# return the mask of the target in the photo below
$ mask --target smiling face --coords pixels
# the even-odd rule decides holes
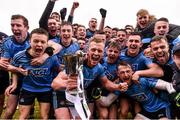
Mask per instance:
[[[169,23],[164,21],[158,21],[155,23],[154,30],[155,35],[164,36],[169,32]]]
[[[15,38],[17,42],[21,43],[26,39],[28,30],[29,27],[26,25],[24,25],[24,22],[22,18],[18,18],[16,19],[12,19],[11,22],[11,28],[13,35]]]
[[[138,55],[139,52],[142,45],[141,38],[139,35],[130,35],[127,42],[127,48],[128,46],[127,54],[130,56],[134,56]]]
[[[149,20],[149,15],[147,14],[141,14],[143,15],[138,15],[137,18],[137,23],[140,27],[141,28],[145,28],[149,22],[150,18]]]
[[[125,41],[126,41],[127,37],[127,33],[126,35],[125,31],[118,31],[117,34],[118,41],[121,43]]]
[[[91,43],[90,41],[88,52],[87,51],[88,63],[87,61],[88,66],[92,67],[98,64],[101,59],[102,59],[104,51],[104,44],[102,40],[102,42],[98,42],[98,43],[94,41],[92,41]]]
[[[73,33],[72,28],[72,26],[71,25],[65,25],[61,26],[61,27],[60,31],[61,41],[64,46],[69,46],[72,40]]]
[[[149,45],[151,45],[151,49],[153,53],[155,58],[157,59],[160,64],[164,64],[168,62],[170,54],[169,51],[169,47],[167,41],[163,39],[162,39],[158,41],[154,41],[150,43],[152,44]]]
[[[33,33],[30,40],[31,50],[30,48],[30,53],[33,57],[37,57],[41,56],[44,52],[48,45],[48,36],[47,36],[43,34],[34,33],[34,35]]]
[[[77,39],[81,38],[85,38],[86,36],[86,28],[83,26],[81,26],[77,28],[77,32],[76,33]]]

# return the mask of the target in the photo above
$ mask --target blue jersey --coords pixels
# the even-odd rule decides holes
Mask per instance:
[[[127,55],[127,49],[123,51],[122,51],[120,56],[120,60],[122,61],[126,61],[128,63],[132,65],[133,69],[133,71],[142,70],[147,69],[149,64],[152,64],[152,60],[151,59],[144,56],[143,52],[140,52],[137,56],[133,57]]]
[[[154,88],[157,82],[157,79],[153,78],[140,78],[139,81],[140,82],[139,84],[135,84],[132,82],[133,83],[129,86],[127,91],[125,92],[124,93],[134,99],[141,103],[144,109],[149,112],[155,112],[163,108],[169,107],[170,103],[166,101],[164,101],[159,98],[152,92],[152,88]],[[115,94],[118,95],[120,94],[120,91],[116,91]]]
[[[1,56],[4,50],[3,49],[3,44],[5,40],[6,37],[9,37],[4,33],[0,32],[0,56]]]
[[[63,56],[66,54],[75,54],[77,50],[78,51],[80,49],[78,43],[74,42],[73,42],[69,45],[71,46],[66,47],[61,44],[63,47],[63,49],[58,53],[57,54],[60,64],[64,64]]]
[[[53,73],[54,71],[58,71],[60,64],[59,64],[57,56],[55,56],[55,55],[48,58],[42,65],[38,66],[32,66],[31,64],[32,56],[25,50],[16,54],[13,59],[12,64],[17,67],[22,66],[24,70],[25,69],[28,70],[28,75],[26,76],[24,76],[23,81],[22,88],[28,91],[33,92],[42,92],[49,91],[53,88],[51,88],[51,83],[53,79]]]
[[[147,48],[148,48],[148,47],[150,44],[150,42],[152,38],[143,38],[142,40],[143,46],[141,47],[143,50]]]
[[[159,65],[162,69],[164,73],[165,74],[161,77],[158,77],[161,79],[168,82],[172,82],[172,77],[174,73],[173,70],[172,65],[174,61],[173,60],[172,54],[170,53],[168,61],[164,64],[162,64],[155,58],[153,58],[153,62]]]
[[[86,29],[86,38],[88,39],[92,37],[93,37],[93,36],[95,32],[96,31],[91,31],[90,29]]]
[[[168,41],[170,49],[174,48],[172,47],[174,46],[179,43],[180,43],[180,37],[178,36],[177,38],[171,37],[173,36],[166,35],[166,37]],[[142,41],[143,44],[142,49],[144,49],[148,47],[149,44],[150,46],[150,43],[152,39],[153,38],[143,38]]]
[[[174,46],[179,43],[180,43],[180,37],[179,36],[175,39],[170,43],[169,42],[170,46],[172,46],[170,45]]]
[[[22,43],[20,43],[16,42],[15,38],[12,36],[8,37],[7,37],[4,42],[3,45],[3,52],[2,57],[9,59],[12,59],[16,53],[18,53],[20,51],[24,50],[30,46],[29,42],[29,38],[27,37],[25,41]]]
[[[169,44],[169,48],[172,49],[173,47],[174,46],[179,43],[180,43],[180,36],[178,36],[176,37],[169,34],[167,34],[166,37]]]
[[[59,44],[60,42],[60,38],[56,36],[56,37],[52,39],[48,39],[54,42]]]
[[[116,75],[117,71],[117,66],[119,62],[120,61],[116,61],[116,62],[112,64],[113,63],[109,63],[107,62],[107,58],[106,56],[103,60],[102,66],[104,67],[105,73],[105,74],[109,80],[114,81],[117,77],[117,73]]]
[[[85,62],[83,68],[84,83],[84,88],[86,88],[90,86],[92,82],[96,79],[97,81],[97,79],[105,76],[105,72],[103,66],[99,63],[95,66],[91,68],[90,66],[89,68]]]

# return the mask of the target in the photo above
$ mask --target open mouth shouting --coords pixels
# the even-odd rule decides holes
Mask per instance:
[[[165,63],[166,61],[166,54],[164,52],[160,52],[156,54],[156,60],[157,58],[160,63]]]
[[[130,75],[129,77],[123,78],[123,82],[126,82],[128,85],[130,83],[131,79]]]
[[[164,36],[165,34],[165,32],[160,32],[159,34],[160,36]]]
[[[79,34],[82,38],[83,37],[85,36],[85,33],[83,32]]]
[[[140,26],[146,27],[147,23],[148,22],[143,21],[139,23],[142,25]]]
[[[101,58],[100,55],[92,55],[90,60],[91,64],[91,65],[95,65],[98,64]]]
[[[92,25],[92,28],[95,29],[96,29],[96,25]]]
[[[43,54],[44,50],[43,52],[43,48],[38,47],[36,48],[35,49],[35,56],[41,56],[39,55]]]
[[[114,63],[115,62],[117,57],[114,55],[109,55],[108,58],[108,62],[110,63]]]
[[[64,46],[68,46],[71,42],[71,38],[70,35],[63,35],[62,38],[62,42]]]
[[[50,32],[51,35],[55,36],[57,32],[56,31],[58,30],[54,29],[51,29]]]
[[[16,40],[22,40],[22,34],[19,32],[14,32],[14,36]]]

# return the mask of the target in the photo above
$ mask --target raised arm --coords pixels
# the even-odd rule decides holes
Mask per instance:
[[[47,26],[48,20],[48,19],[54,7],[55,3],[56,0],[49,0],[47,5],[39,21],[39,27],[44,28],[46,30],[48,30],[48,24]]]
[[[70,13],[68,17],[68,20],[66,20],[72,24],[73,23],[74,13],[75,9],[79,7],[79,2],[73,2],[73,3]]]
[[[105,22],[106,15],[107,11],[105,9],[101,8],[100,11],[100,13],[102,17],[100,22],[99,29],[101,31],[103,31]]]

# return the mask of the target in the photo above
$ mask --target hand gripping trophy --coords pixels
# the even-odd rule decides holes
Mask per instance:
[[[64,55],[65,67],[66,74],[68,74],[68,76],[74,75],[78,75],[77,84],[77,88],[72,90],[67,90],[65,91],[66,97],[66,99],[74,104],[75,108],[76,111],[72,110],[74,108],[70,108],[71,113],[74,118],[75,118],[75,111],[83,120],[85,119],[89,119],[90,115],[90,111],[87,104],[84,92],[83,74],[83,66],[84,54],[83,52],[79,52],[76,54],[70,54]]]

